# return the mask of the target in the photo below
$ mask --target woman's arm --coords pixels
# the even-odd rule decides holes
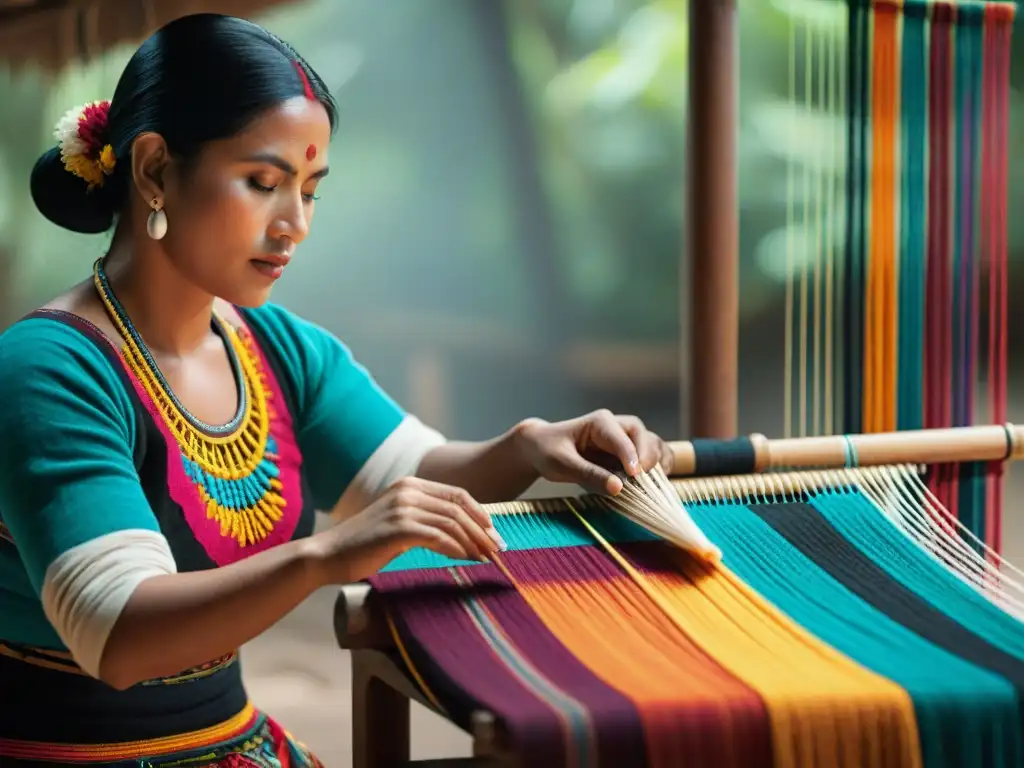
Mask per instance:
[[[539,478],[562,483],[575,483],[595,493],[617,494],[623,487],[616,470],[632,475],[660,464],[671,472],[672,455],[667,445],[656,435],[648,431],[640,420],[633,416],[617,416],[604,409],[572,420],[550,423],[537,418],[524,420],[504,434],[490,441],[477,443],[455,442],[433,448],[421,460],[416,475],[467,489],[480,502],[505,501],[518,497]]]
[[[111,630],[104,646],[97,676],[113,688],[125,689],[142,681],[172,675],[232,652],[270,627],[323,584],[314,551],[316,544],[307,539],[278,546],[230,565],[206,571],[157,575],[142,581],[132,592]]]
[[[522,422],[498,437],[484,442],[450,442],[434,448],[423,457],[416,472],[416,476],[466,489],[479,502],[488,503],[512,500],[524,493],[540,476],[538,470],[527,462],[521,445],[524,428],[529,422]]]
[[[230,652],[264,631],[320,586],[357,581],[369,577],[400,553],[420,546],[454,559],[484,561],[504,546],[484,510],[462,489],[420,479],[407,478],[394,485],[375,502],[341,524],[306,539],[281,545],[233,564],[209,571],[152,577],[138,584],[108,637],[98,676],[115,687],[125,688],[140,681],[170,675]]]

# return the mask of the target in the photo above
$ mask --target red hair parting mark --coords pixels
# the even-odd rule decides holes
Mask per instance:
[[[305,96],[310,100],[316,100],[316,98],[307,75],[302,65],[297,60],[293,60],[293,65],[298,73],[302,82]]]

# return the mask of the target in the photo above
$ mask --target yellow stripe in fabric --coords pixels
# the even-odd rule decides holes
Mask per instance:
[[[721,564],[701,564],[681,553],[679,574],[644,575],[612,547],[574,508],[569,508],[606,551],[675,624],[720,665],[759,693],[768,709],[772,725],[775,768],[809,768],[826,765],[847,765],[868,768],[920,768],[921,764],[916,721],[910,697],[900,686],[862,667],[810,634],[775,608]]]
[[[644,593],[635,582],[624,576],[611,579],[580,578],[565,582],[529,583],[511,582],[548,630],[593,674],[634,704],[645,731],[648,767],[661,768],[678,765],[678,753],[665,745],[664,733],[668,727],[677,732],[688,726],[680,721],[683,703],[715,712],[716,721],[728,723],[729,731],[737,735],[726,747],[735,752],[726,759],[727,766],[743,765],[740,749],[741,729],[736,721],[743,716],[735,710],[745,695],[753,699],[753,692],[711,661],[708,654],[684,635]],[[695,765],[705,764],[700,755],[691,755]],[[669,726],[664,722],[669,716],[675,721]]]
[[[385,612],[385,616],[388,626],[397,649],[408,671],[421,691],[436,710],[441,713],[445,712],[443,707],[427,685],[413,663],[407,651],[391,615],[389,612]]]

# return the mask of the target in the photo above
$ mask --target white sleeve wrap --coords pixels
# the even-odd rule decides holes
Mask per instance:
[[[90,676],[98,678],[101,659],[109,635],[134,590],[142,581],[155,576],[176,573],[176,565],[165,537],[158,532],[140,529],[117,531],[79,545],[65,552],[52,562],[45,574],[42,592],[42,601],[45,614],[79,666]]]
[[[414,416],[407,415],[398,426],[378,447],[355,476],[331,512],[331,517],[339,521],[365,507],[378,495],[399,479],[415,474],[427,453],[447,442],[446,438],[439,432],[427,426]]]

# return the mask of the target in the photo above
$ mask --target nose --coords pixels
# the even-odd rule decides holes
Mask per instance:
[[[287,238],[297,245],[303,241],[309,232],[309,222],[301,191],[294,195],[282,196],[282,200],[288,199],[283,203],[281,208],[275,211],[275,215],[269,228],[269,234],[274,240]]]

